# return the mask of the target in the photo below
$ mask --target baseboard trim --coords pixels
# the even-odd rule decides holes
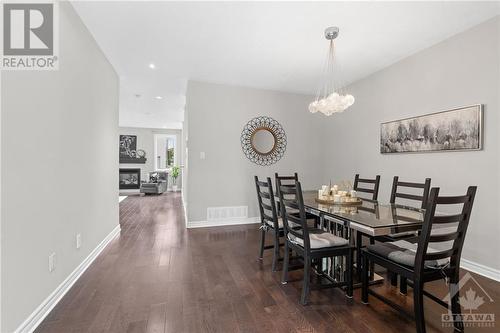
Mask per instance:
[[[465,269],[474,273],[478,274],[496,281],[500,282],[500,270],[495,269],[475,262],[465,259],[461,259],[461,268]]]
[[[260,218],[258,217],[250,217],[252,218],[234,219],[221,220],[211,221],[191,221],[187,222],[187,228],[197,228],[210,227],[225,226],[236,225],[251,224],[260,223]]]
[[[33,332],[68,291],[104,249],[120,232],[120,225],[117,225],[104,239],[80,264],[35,310],[13,333],[29,333]]]
[[[181,191],[181,197],[183,208],[185,224],[186,228],[188,227],[188,223],[187,208],[186,202],[184,196],[184,192]]]

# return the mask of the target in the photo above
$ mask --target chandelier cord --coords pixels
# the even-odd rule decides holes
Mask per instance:
[[[330,27],[325,30],[325,36],[329,41],[329,46],[327,50],[327,54],[326,59],[323,65],[323,76],[317,91],[316,98],[309,106],[309,111],[312,113],[320,112],[328,116],[332,115],[333,113],[342,112],[351,106],[356,101],[352,95],[346,93],[346,89],[342,75],[339,61],[336,58],[336,45],[334,41],[338,34],[338,27]]]
[[[330,85],[329,90],[326,92],[325,97],[328,97],[329,93],[330,92],[334,92],[336,91],[335,80],[335,44],[334,40],[330,40],[330,67],[329,71]]]
[[[330,44],[327,52],[327,56],[323,66],[323,77],[317,91],[316,97],[316,101],[328,97],[331,92],[336,92],[340,93],[343,89],[339,86],[335,84],[335,68],[338,68],[335,63],[335,55],[336,51],[335,44],[334,40],[330,40]]]
[[[331,82],[331,78],[332,54],[332,45],[333,41],[331,39],[330,44],[328,49],[327,68],[325,77],[325,81],[323,94],[323,98],[327,97],[329,92]]]
[[[344,83],[342,72],[342,67],[340,62],[338,58],[337,58],[336,62],[336,66],[337,78],[338,78],[337,83],[337,89],[338,89],[337,93],[340,95],[346,95],[347,93],[345,82]]]
[[[316,97],[316,101],[318,101],[323,98],[325,97],[325,86],[328,79],[329,72],[328,69],[328,65],[330,57],[330,47],[326,52],[326,56],[323,65],[322,73],[322,77],[319,81],[319,84],[317,90]],[[323,96],[321,95],[322,91],[323,90]]]

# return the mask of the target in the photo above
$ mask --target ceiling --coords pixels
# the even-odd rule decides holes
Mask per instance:
[[[193,80],[261,88],[274,90],[314,94],[318,88],[328,45],[323,36],[324,28],[333,25],[340,26],[340,34],[337,40],[337,57],[342,70],[341,80],[345,83],[356,81],[418,51],[480,23],[500,13],[499,3],[493,2],[149,2],[112,1],[108,2],[86,2],[72,1],[73,5],[120,76],[120,126],[167,128],[181,128],[183,119],[187,81]],[[155,63],[156,69],[149,68],[149,63]],[[155,96],[163,97],[160,101]]]

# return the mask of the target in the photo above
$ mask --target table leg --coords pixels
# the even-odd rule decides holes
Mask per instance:
[[[362,238],[362,233],[358,231],[356,231],[356,263],[357,275],[358,277],[361,276],[362,272],[361,258]]]

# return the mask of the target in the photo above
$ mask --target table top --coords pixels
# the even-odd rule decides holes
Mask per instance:
[[[327,205],[316,202],[318,191],[303,191],[304,205],[309,212],[315,213],[319,213],[327,219],[339,219],[347,224],[350,228],[358,230],[373,236],[386,235],[401,232],[411,231],[420,229],[424,219],[425,210],[406,206],[369,200],[363,200],[362,204],[355,206]]]

